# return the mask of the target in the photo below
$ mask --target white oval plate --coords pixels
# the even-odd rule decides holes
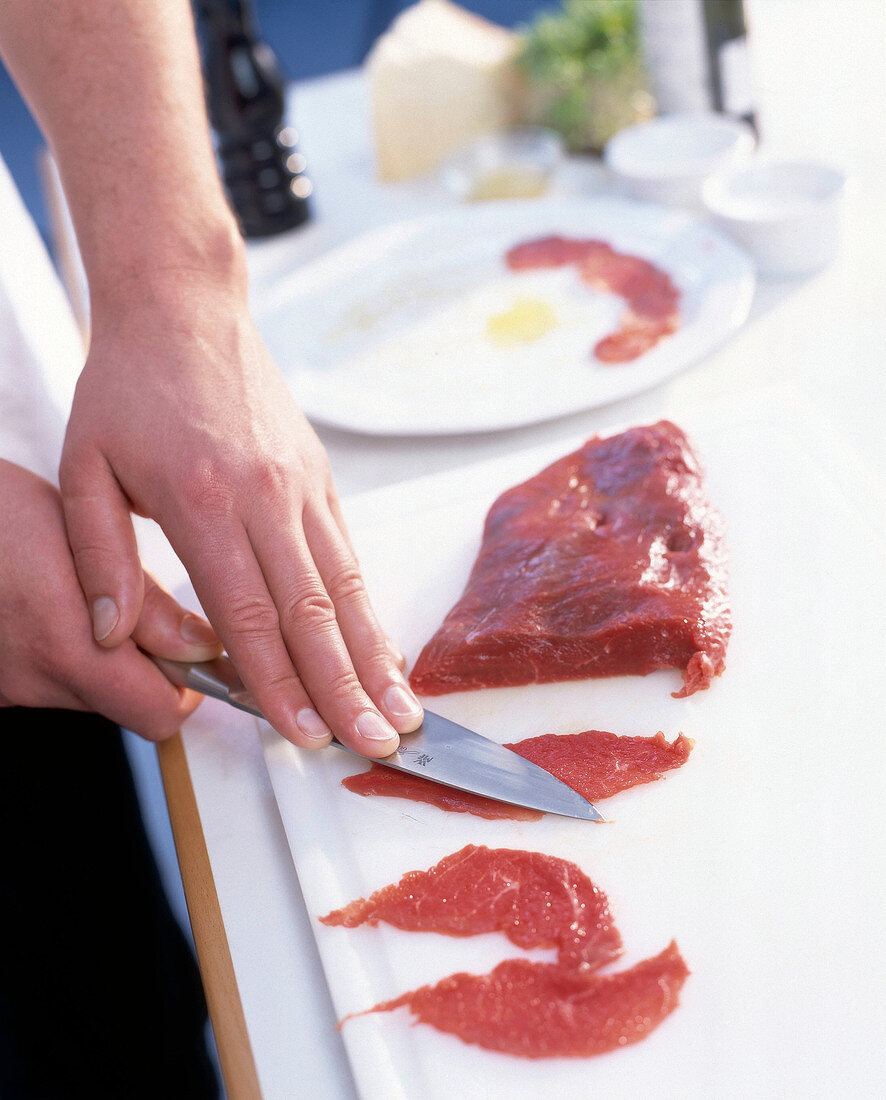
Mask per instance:
[[[376,230],[330,252],[279,282],[255,312],[259,327],[302,408],[311,419],[345,429],[380,435],[425,435],[500,430],[542,421],[611,402],[647,389],[698,361],[735,332],[747,317],[756,281],[749,256],[712,228],[680,212],[621,199],[596,197],[585,200],[516,201],[457,208]],[[681,290],[682,323],[678,331],[632,362],[603,365],[591,353],[598,339],[615,328],[625,307],[621,298],[589,291],[573,267],[513,273],[502,261],[507,249],[530,238],[553,234],[604,239],[616,249],[649,259],[668,272]],[[555,328],[536,340],[503,347],[486,336],[487,321],[526,297],[550,303],[558,320]]]

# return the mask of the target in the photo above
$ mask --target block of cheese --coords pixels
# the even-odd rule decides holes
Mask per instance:
[[[447,0],[422,0],[402,13],[374,45],[368,63],[379,177],[392,182],[427,173],[453,150],[479,136],[508,127],[519,119],[518,81],[513,61],[518,38],[510,31],[483,19]]]

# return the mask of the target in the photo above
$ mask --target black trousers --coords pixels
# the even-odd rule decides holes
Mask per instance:
[[[141,820],[119,729],[103,719],[73,712],[0,708],[0,1099],[65,1100],[82,1096],[100,1100],[216,1099],[219,1087],[204,1042],[206,1011],[198,972],[187,944],[168,907]]]

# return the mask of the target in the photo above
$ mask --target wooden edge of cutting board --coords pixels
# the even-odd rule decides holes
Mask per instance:
[[[181,734],[175,736],[158,745],[158,757],[199,965],[226,1090],[230,1100],[261,1100],[261,1092],[237,983]]]

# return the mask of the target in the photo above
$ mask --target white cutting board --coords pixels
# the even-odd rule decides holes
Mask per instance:
[[[830,435],[808,423],[808,409],[771,397],[680,420],[702,451],[712,497],[728,521],[735,628],[723,679],[688,700],[673,700],[678,673],[468,693],[430,700],[432,708],[499,741],[597,727],[624,733],[685,732],[698,742],[688,764],[659,783],[637,788],[600,804],[613,824],[594,826],[551,816],[538,823],[492,822],[399,800],[361,798],[340,788],[340,779],[360,767],[344,753],[303,754],[265,728],[266,758],[309,913],[319,916],[471,843],[534,849],[573,860],[609,895],[626,948],[624,967],[657,952],[675,937],[691,969],[680,1007],[646,1041],[594,1059],[528,1061],[475,1048],[424,1025],[413,1026],[407,1009],[355,1019],[344,1026],[344,1041],[363,1100],[539,1097],[874,1097],[886,1093],[886,1044],[883,1040],[884,910],[883,810],[886,694],[886,556],[875,495]],[[348,502],[347,516],[376,609],[411,661],[460,593],[476,551],[484,514],[497,494],[571,448],[559,444],[374,492]],[[317,940],[336,1010],[343,1016],[459,970],[482,972],[519,952],[500,934],[463,939],[380,928],[326,928],[316,923]]]

